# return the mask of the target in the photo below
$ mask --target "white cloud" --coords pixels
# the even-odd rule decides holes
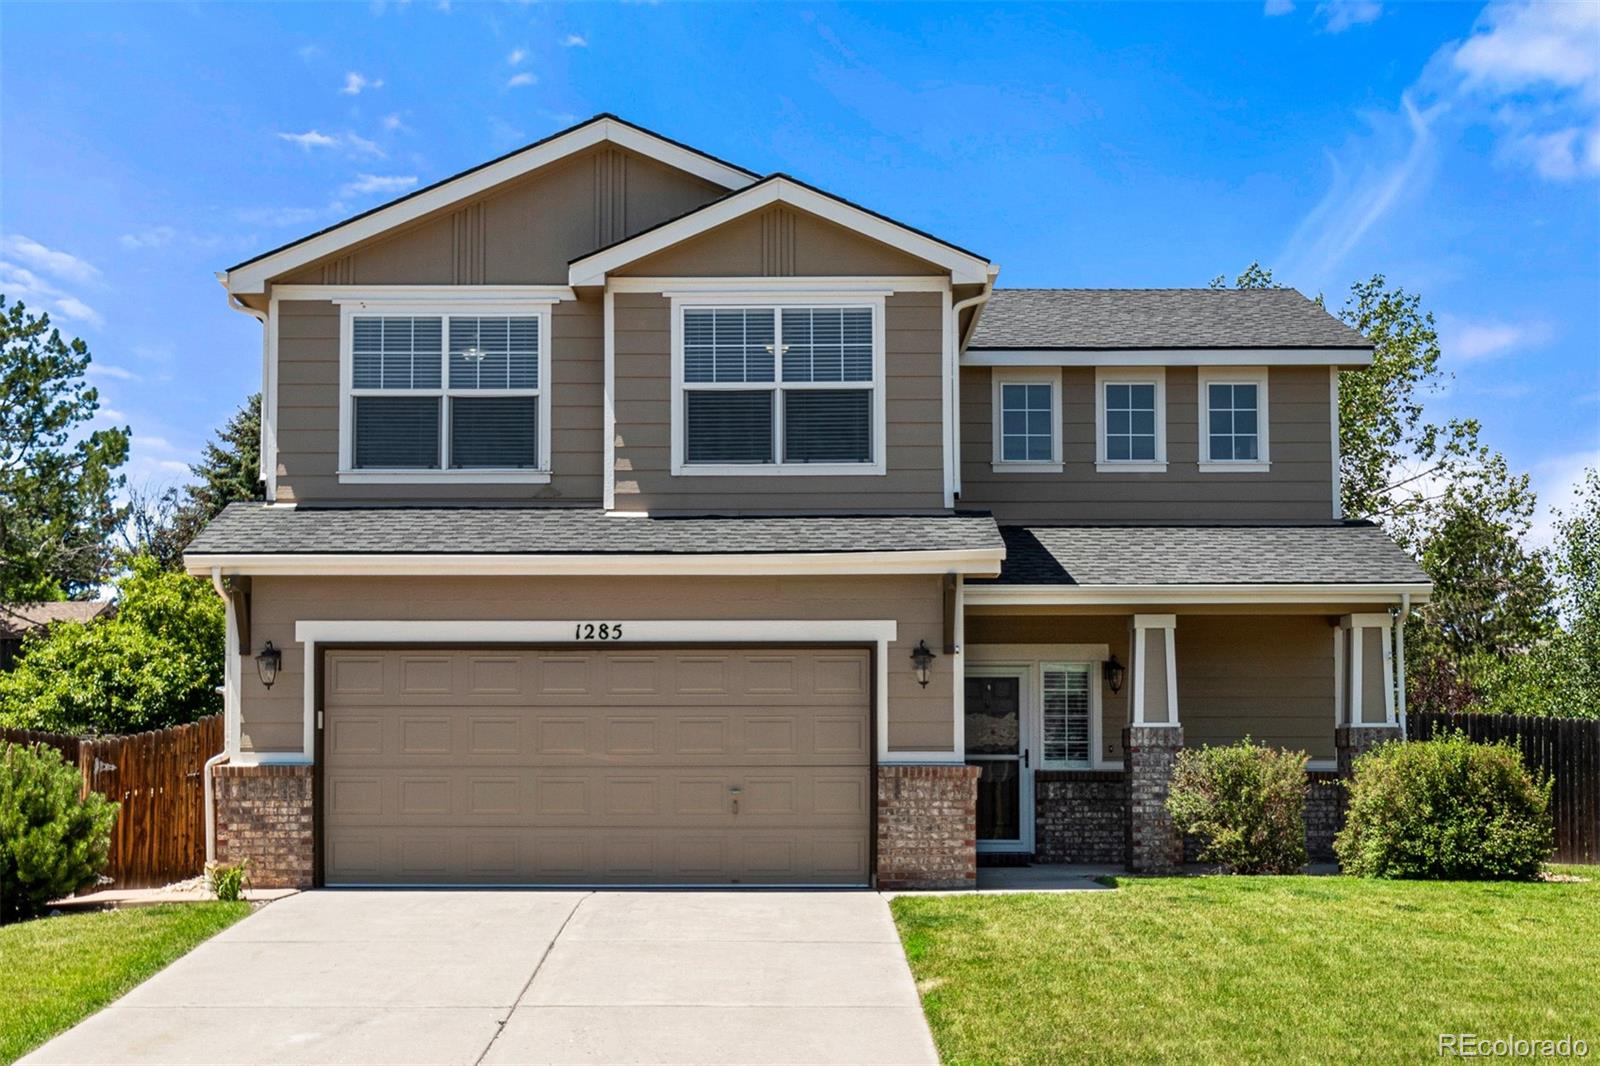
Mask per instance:
[[[104,421],[116,423],[127,421],[127,415],[119,409],[101,406],[96,410],[96,417]]]
[[[405,124],[400,113],[392,113],[382,118],[381,123],[384,130],[392,132],[409,132],[409,128]]]
[[[115,365],[91,362],[87,370],[87,376],[92,377],[108,378],[125,381],[134,381],[141,380],[141,376],[135,372]]]
[[[69,253],[47,247],[28,237],[18,234],[12,234],[0,239],[0,248],[7,255],[34,269],[66,281],[82,284],[91,283],[98,279],[100,272],[95,266]]]
[[[124,233],[118,239],[122,247],[131,250],[140,250],[166,247],[173,243],[178,235],[177,230],[171,226],[159,225],[134,233]]]
[[[383,87],[384,81],[380,78],[371,80],[359,72],[351,71],[346,73],[344,85],[339,91],[344,95],[357,95],[368,89],[377,89]]]
[[[496,116],[489,116],[488,121],[489,130],[492,141],[500,148],[525,142],[527,138],[525,131]]]
[[[402,192],[415,186],[418,180],[417,176],[384,176],[368,174],[359,174],[355,180],[344,185],[341,190],[341,196],[361,196],[375,194],[392,194]]]
[[[273,227],[299,226],[309,223],[327,214],[327,209],[299,207],[267,207],[241,208],[234,213],[236,218],[245,224]]]
[[[1325,31],[1331,33],[1340,33],[1356,25],[1366,24],[1376,21],[1383,12],[1382,4],[1376,0],[1328,0],[1315,8],[1315,15],[1322,19]]]
[[[1600,448],[1590,448],[1569,453],[1550,456],[1534,463],[1530,470],[1532,485],[1537,497],[1537,505],[1528,537],[1529,542],[1535,547],[1547,547],[1555,542],[1555,509],[1570,510],[1576,500],[1576,493],[1582,482],[1585,470],[1590,467],[1600,467]]]
[[[513,76],[507,81],[506,86],[507,89],[529,86],[535,84],[537,80],[533,74],[528,72],[522,72]]]
[[[345,138],[346,143],[353,152],[380,158],[387,158],[386,152],[375,142],[352,133],[346,133]]]
[[[0,259],[0,290],[12,300],[23,302],[35,310],[46,310],[62,318],[88,323],[97,327],[105,324],[100,313],[77,297],[62,290],[30,270],[16,263]]]
[[[338,138],[325,134],[313,129],[300,133],[278,132],[278,138],[293,144],[305,150],[322,147],[336,147],[339,143]]]
[[[563,47],[587,47],[588,43],[585,37],[577,34],[568,34],[562,41]],[[1275,0],[1268,0],[1269,5]],[[1286,2],[1286,0],[1279,0],[1279,2]]]
[[[506,61],[509,66],[518,66],[528,57],[528,51],[524,48],[514,48],[508,55]]]
[[[1542,322],[1468,321],[1445,315],[1440,318],[1440,343],[1445,358],[1458,363],[1471,363],[1492,360],[1516,350],[1536,347],[1547,342],[1553,333],[1548,325]]]

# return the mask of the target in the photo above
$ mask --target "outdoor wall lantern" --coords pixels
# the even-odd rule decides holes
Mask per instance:
[[[1113,653],[1103,665],[1103,674],[1106,684],[1114,695],[1120,693],[1125,675],[1125,669]]]
[[[927,645],[925,640],[919,640],[918,644],[911,654],[915,677],[921,687],[926,688],[929,682],[932,663],[936,655]]]
[[[259,677],[265,688],[270,689],[274,683],[281,664],[281,651],[274,646],[272,642],[268,641],[265,646],[255,657]]]

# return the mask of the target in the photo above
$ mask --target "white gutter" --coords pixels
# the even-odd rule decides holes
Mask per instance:
[[[1408,739],[1408,729],[1406,721],[1406,685],[1405,640],[1404,634],[1406,621],[1411,611],[1411,593],[1403,592],[1401,598],[1400,614],[1395,627],[1396,650],[1395,654],[1397,675],[1395,681],[1397,688],[1396,700],[1397,712],[1402,740]]]
[[[230,308],[255,318],[262,325],[262,394],[260,428],[260,438],[258,442],[258,475],[266,485],[272,482],[268,475],[269,463],[276,460],[275,438],[275,423],[275,404],[269,409],[274,398],[270,390],[275,390],[275,382],[271,381],[270,348],[268,313],[247,306],[229,291],[227,297]],[[217,272],[215,276],[220,284],[227,288],[227,278],[223,272]]]
[[[207,868],[216,861],[216,828],[213,774],[215,767],[229,760],[230,724],[234,719],[237,708],[232,707],[232,687],[228,682],[228,677],[237,668],[236,629],[229,625],[225,636],[224,725],[224,750],[206,760],[202,769],[206,859]],[[213,568],[210,575],[212,584],[218,595],[222,598],[230,617],[232,613],[231,600],[227,593],[220,568]]]
[[[1396,596],[1426,598],[1432,590],[1429,584],[1208,584],[1102,585],[1039,585],[967,584],[964,597],[968,607],[991,605],[1000,606],[1122,606],[1166,603],[1175,604],[1297,604],[1325,602],[1394,604]]]
[[[712,576],[931,574],[959,573],[983,576],[998,576],[1005,553],[1002,549],[789,553],[649,554],[186,554],[185,567],[191,575],[219,571],[230,574],[330,576],[448,575],[453,576]]]
[[[948,436],[946,445],[951,456],[952,472],[952,490],[958,497],[961,491],[961,409],[960,370],[962,355],[981,317],[983,307],[991,298],[999,268],[991,264],[981,293],[952,304],[950,333],[955,339],[956,347],[949,370],[951,377],[950,387],[952,399],[950,424],[946,427]],[[976,308],[965,332],[960,329],[960,314],[969,307]]]

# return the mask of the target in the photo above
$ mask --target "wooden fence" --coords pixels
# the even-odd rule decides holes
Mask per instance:
[[[203,763],[223,749],[223,716],[213,715],[192,724],[126,736],[79,737],[23,730],[0,729],[0,742],[47,745],[59,751],[68,762],[79,766],[86,792],[92,789],[121,804],[113,828],[106,874],[117,887],[153,887],[198,875],[203,871],[205,855]]]
[[[1572,719],[1505,715],[1410,712],[1406,715],[1409,736],[1420,741],[1460,729],[1473,741],[1488,743],[1505,740],[1520,750],[1529,768],[1550,774],[1554,780],[1552,804],[1556,834],[1556,862],[1600,864],[1600,720]]]

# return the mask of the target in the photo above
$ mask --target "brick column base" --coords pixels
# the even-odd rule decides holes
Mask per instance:
[[[1339,776],[1347,779],[1353,775],[1353,764],[1356,758],[1382,744],[1400,738],[1399,727],[1364,725],[1357,726],[1343,725],[1336,727],[1335,734],[1337,769]]]
[[[976,811],[978,767],[962,765],[884,765],[877,769],[877,886],[881,889],[968,889],[976,887]]]
[[[1128,865],[1134,872],[1165,873],[1178,871],[1184,861],[1183,841],[1165,805],[1175,760],[1183,745],[1182,726],[1129,726],[1122,731],[1128,780],[1129,810]]]
[[[235,863],[249,859],[249,884],[260,888],[311,887],[314,879],[315,846],[313,824],[313,768],[308,765],[261,765],[249,766],[224,764],[215,768],[216,854],[220,862]]]

